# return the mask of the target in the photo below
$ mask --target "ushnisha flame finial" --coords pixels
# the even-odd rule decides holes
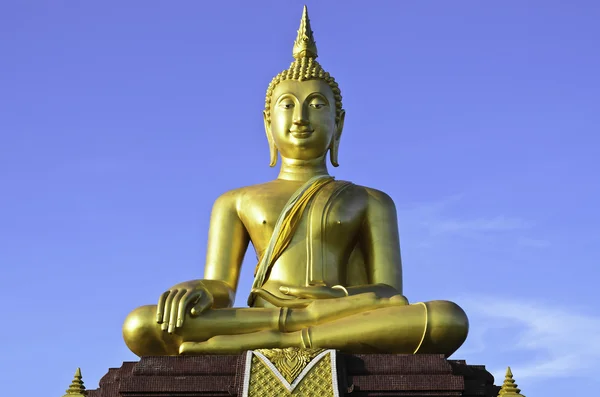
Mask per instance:
[[[342,106],[342,96],[338,85],[334,78],[327,72],[322,67],[316,59],[318,55],[316,46],[308,15],[307,6],[304,7],[300,25],[297,33],[297,37],[294,43],[293,54],[294,59],[291,63],[288,69],[281,72],[272,79],[267,89],[265,100],[264,116],[267,123],[270,123],[271,115],[272,96],[275,88],[280,82],[287,80],[303,81],[313,79],[319,79],[327,83],[334,94],[336,113],[336,124],[341,122],[344,112]],[[270,167],[277,165],[278,152],[272,141],[270,144]],[[330,154],[332,165],[338,167],[337,154],[337,148],[334,144],[331,149]]]
[[[305,5],[303,9],[303,12],[296,40],[295,39],[293,50],[293,56],[295,59],[306,58],[317,58],[318,56],[316,44],[310,24],[310,21],[308,15],[307,6]]]

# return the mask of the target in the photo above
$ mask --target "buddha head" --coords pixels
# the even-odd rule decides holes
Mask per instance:
[[[342,105],[342,98],[340,90],[334,78],[322,68],[316,60],[317,50],[305,5],[293,52],[294,60],[288,69],[281,72],[273,78],[267,89],[264,114],[265,127],[270,149],[270,166],[276,166],[278,153],[287,159],[298,160],[311,160],[325,157],[329,150],[332,166],[338,166],[338,151],[345,115]]]

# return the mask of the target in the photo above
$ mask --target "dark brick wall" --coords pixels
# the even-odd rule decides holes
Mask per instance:
[[[340,388],[350,397],[382,396],[428,397],[457,396],[480,397],[496,397],[500,387],[493,385],[493,376],[481,365],[467,365],[463,360],[447,360],[441,355],[403,355],[383,354],[351,355],[339,353],[337,357]],[[98,390],[88,390],[88,397],[185,397],[234,396],[241,395],[244,368],[246,354],[237,355],[209,356],[144,357],[138,362],[126,362],[118,369],[113,368],[101,379]]]

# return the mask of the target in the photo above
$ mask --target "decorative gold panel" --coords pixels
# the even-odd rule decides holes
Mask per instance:
[[[243,397],[294,396],[307,397],[311,396],[326,397],[339,397],[335,361],[335,350],[290,348],[284,349],[262,349],[248,352],[244,384]]]

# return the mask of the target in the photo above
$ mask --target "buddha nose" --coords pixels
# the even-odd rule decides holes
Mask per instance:
[[[307,109],[303,106],[299,106],[294,110],[296,110],[296,114],[294,114],[293,124],[299,126],[307,126],[309,123],[307,115]]]
[[[310,123],[304,118],[296,118],[293,120],[293,124],[297,126],[306,126]]]

